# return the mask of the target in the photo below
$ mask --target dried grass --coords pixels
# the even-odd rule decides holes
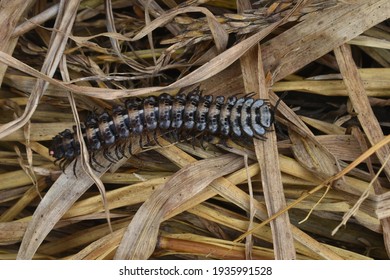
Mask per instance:
[[[1,259],[260,259],[388,259],[390,250],[389,156],[390,36],[390,4],[388,0],[323,1],[263,1],[252,10],[250,1],[214,1],[182,1],[175,7],[173,1],[103,1],[60,1],[48,8],[31,1],[15,1],[1,6],[0,15],[0,82],[0,229]],[[96,159],[106,167],[95,171],[88,169],[86,152],[77,161],[74,175],[72,163],[63,173],[48,154],[47,148],[52,137],[85,117],[87,111],[109,109],[129,96],[144,96],[190,89],[198,85],[208,94],[229,96],[234,94],[253,93],[275,104],[279,97],[274,93],[289,92],[278,108],[275,131],[269,133],[266,141],[255,141],[242,147],[229,142],[230,149],[206,142],[205,149],[186,143],[171,143],[160,137],[160,145],[143,151],[135,138],[132,144],[135,155],[112,164],[100,153]]]

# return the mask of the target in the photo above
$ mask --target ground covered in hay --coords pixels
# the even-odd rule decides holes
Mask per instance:
[[[14,0],[0,8],[0,81],[0,259],[355,259],[388,259],[390,251],[390,135],[390,2],[386,0],[339,0],[179,1],[70,0],[66,1]],[[162,135],[153,146],[153,136],[144,136],[141,149],[139,137],[131,137],[121,145],[125,154],[121,159],[115,158],[119,143],[89,155],[84,143],[81,155],[75,161],[59,163],[48,153],[52,138],[65,129],[79,129],[92,111],[99,114],[123,103],[127,98],[187,92],[197,88],[211,96],[248,96],[270,100],[271,107],[280,101],[275,111],[275,125],[264,140],[222,141],[216,137],[209,141],[175,139]],[[127,150],[131,142],[132,154]]]

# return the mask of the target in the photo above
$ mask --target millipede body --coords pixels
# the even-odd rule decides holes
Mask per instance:
[[[202,95],[198,89],[188,94],[180,93],[174,96],[164,93],[158,96],[150,96],[143,98],[129,98],[121,105],[114,106],[111,113],[105,112],[100,114],[94,113],[89,114],[84,124],[81,125],[82,133],[89,152],[94,153],[102,149],[106,149],[113,145],[119,146],[131,137],[141,137],[145,135],[156,135],[157,129],[162,134],[168,133],[173,134],[178,140],[182,137],[205,135],[218,136],[222,139],[230,139],[254,138],[265,139],[265,135],[273,122],[273,113],[267,101],[248,97],[231,97]],[[80,146],[74,126],[73,131],[69,129],[64,130],[54,137],[49,150],[50,155],[58,160],[69,161],[80,155]]]

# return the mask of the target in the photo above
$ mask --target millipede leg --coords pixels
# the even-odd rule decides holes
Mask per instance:
[[[103,152],[103,154],[104,158],[111,162],[111,163],[115,163],[118,161],[114,159],[109,152],[109,151],[106,147]]]
[[[131,139],[129,142],[128,151],[131,156],[133,156],[132,148],[132,144]]]
[[[253,140],[249,138],[250,139],[247,138],[245,138],[242,140],[244,145],[249,146],[253,144]]]
[[[125,144],[118,144],[115,148],[115,154],[118,160],[122,159],[124,157],[128,158],[127,157],[125,154],[124,149],[125,151]]]
[[[259,140],[263,141],[267,140],[267,137],[262,135],[254,135],[253,137]]]
[[[64,174],[65,172],[65,166],[66,158],[60,160],[58,165]]]
[[[179,142],[179,139],[178,130],[172,130],[170,134],[172,135],[174,142]]]
[[[190,143],[190,140],[192,140],[192,137],[188,131],[186,133],[182,138],[184,138],[184,140],[186,143]],[[179,138],[178,141],[181,141],[180,135],[181,136],[183,135],[179,134]]]
[[[161,147],[163,146],[158,142],[157,138],[157,134],[155,130],[153,134],[153,138],[155,142],[155,143]]]
[[[123,157],[128,158],[128,157],[125,152],[126,147],[126,143],[122,144],[120,147],[120,151],[123,156]],[[131,145],[131,141],[129,145],[130,147]]]
[[[149,134],[148,132],[146,135],[146,146],[148,147],[153,146],[150,139]]]
[[[224,146],[229,149],[232,149],[232,147],[228,146],[227,142],[227,138],[221,138],[220,144]]]
[[[206,138],[204,134],[200,137],[200,145],[203,150],[206,150],[203,144],[205,139]]]
[[[117,146],[115,146],[115,155],[117,159],[118,160],[123,159],[121,158],[124,156],[120,155],[119,147]]]
[[[146,149],[143,145],[142,141],[143,143],[142,135],[142,133],[139,138],[139,145],[142,150]]]
[[[192,136],[191,143],[193,149],[195,150],[195,145],[196,137],[194,136]]]
[[[76,171],[76,167],[78,158],[76,156],[73,166],[73,173],[76,178],[77,178]]]
[[[93,156],[91,153],[89,159],[89,164],[92,168],[93,170],[97,171],[99,171],[95,169],[92,158]]]
[[[254,96],[255,94],[255,92],[250,92],[244,95],[245,98],[250,98]]]
[[[96,165],[100,167],[104,168],[104,166],[97,162],[96,157],[95,159],[95,155],[93,152],[90,157],[90,164],[92,168],[93,169],[97,172],[99,172],[99,170],[94,166]]]

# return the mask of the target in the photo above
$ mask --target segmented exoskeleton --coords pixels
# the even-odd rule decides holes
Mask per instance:
[[[265,135],[274,121],[273,113],[267,101],[260,99],[255,99],[247,96],[239,98],[234,96],[226,98],[221,96],[202,95],[198,89],[186,95],[181,93],[174,96],[164,93],[159,96],[150,96],[143,98],[128,98],[123,105],[118,105],[113,108],[111,113],[105,112],[101,114],[91,113],[82,126],[82,135],[89,151],[92,155],[99,150],[108,150],[112,145],[116,145],[116,154],[118,158],[124,155],[125,144],[130,137],[138,137],[142,147],[142,137],[153,135],[155,142],[158,143],[156,136],[157,129],[164,135],[173,135],[177,141],[184,137],[195,137],[201,135],[219,136],[223,140],[230,139],[254,138],[265,139]],[[55,136],[49,150],[49,154],[65,165],[80,154],[80,145],[73,127],[73,131],[67,129]],[[114,160],[110,155],[104,154],[107,159]]]

